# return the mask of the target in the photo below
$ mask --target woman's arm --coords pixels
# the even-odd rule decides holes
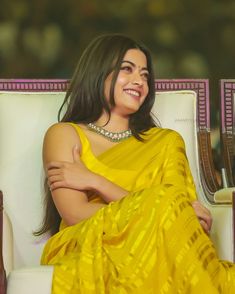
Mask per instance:
[[[53,200],[60,215],[67,225],[72,225],[77,223],[84,219],[88,218],[106,204],[93,203],[89,203],[87,193],[88,191],[93,190],[99,192],[106,202],[114,201],[120,199],[127,194],[127,191],[98,175],[93,173],[87,169],[80,159],[79,152],[80,154],[82,148],[80,140],[74,128],[67,124],[61,123],[54,125],[48,129],[44,139],[43,150],[43,158],[44,166],[48,179],[48,183],[51,189]],[[76,186],[72,184],[76,182]],[[108,196],[112,194],[112,198]],[[68,177],[70,180],[66,181]]]
[[[63,187],[58,189],[51,191],[53,200],[58,211],[60,215],[64,221],[67,225],[72,225],[77,223],[84,219],[88,218],[105,205],[103,204],[97,204],[99,203],[89,204],[86,191],[79,191]],[[61,160],[71,162],[73,161],[72,151],[72,146],[77,145],[79,150],[81,150],[81,144],[78,136],[73,128],[66,124],[60,123],[54,125],[48,129],[44,139],[43,150],[43,159],[45,171],[47,172],[47,164],[51,161]]]
[[[69,188],[81,191],[94,191],[101,196],[106,203],[119,200],[125,196],[129,192],[124,189],[110,181],[104,177],[90,171],[84,164],[80,159],[79,150],[77,145],[75,145],[72,150],[73,158],[73,162],[50,162],[47,166],[47,172],[50,188],[53,191],[59,188]]]

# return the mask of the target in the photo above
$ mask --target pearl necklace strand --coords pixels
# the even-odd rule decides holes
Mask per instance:
[[[132,132],[130,129],[120,132],[111,132],[107,130],[92,123],[88,123],[87,126],[88,128],[98,134],[103,136],[109,140],[113,142],[119,142],[128,138],[132,136]]]

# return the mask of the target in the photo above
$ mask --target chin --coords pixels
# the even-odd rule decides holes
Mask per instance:
[[[128,114],[130,115],[136,113],[140,108],[141,107],[136,107],[134,108],[133,106],[132,108],[128,108]]]
[[[135,105],[129,105],[127,108],[130,110],[128,111],[137,112],[139,110],[142,104],[138,104],[140,103],[137,104],[137,102]]]

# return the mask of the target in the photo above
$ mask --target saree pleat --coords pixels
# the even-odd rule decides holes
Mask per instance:
[[[138,141],[134,138],[130,138],[118,144],[96,158],[85,135],[79,126],[72,124],[77,131],[83,147],[81,157],[87,167],[121,186],[129,191],[128,195],[121,200],[108,204],[91,217],[73,226],[67,227],[62,223],[60,231],[49,239],[45,246],[41,261],[42,264],[54,265],[52,293],[56,294],[77,293],[87,294],[118,293],[142,294],[159,293],[196,293],[235,293],[235,266],[231,263],[219,260],[211,240],[204,232],[192,208],[191,202],[197,198],[195,188],[188,164],[183,139],[175,132],[170,130],[153,128],[146,133],[144,142]],[[90,201],[98,202],[103,200],[97,195],[92,197]]]

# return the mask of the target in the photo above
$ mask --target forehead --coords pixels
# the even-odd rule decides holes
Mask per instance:
[[[123,61],[129,61],[136,65],[137,66],[142,68],[143,67],[147,68],[147,59],[145,55],[141,50],[137,49],[129,49],[125,54],[123,58]]]

